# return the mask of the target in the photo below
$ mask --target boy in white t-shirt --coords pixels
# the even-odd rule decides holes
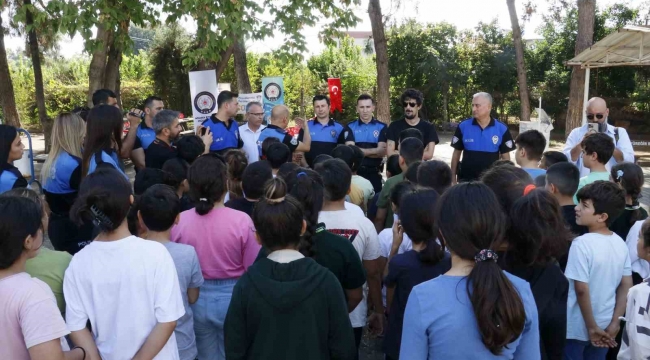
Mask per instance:
[[[383,332],[384,307],[381,294],[381,281],[382,265],[380,249],[376,231],[372,222],[363,215],[351,210],[346,210],[345,201],[345,196],[350,190],[352,172],[345,162],[339,159],[330,159],[317,165],[315,169],[323,179],[325,196],[322,210],[319,214],[319,222],[324,223],[329,232],[348,238],[359,254],[367,274],[368,291],[364,293],[364,298],[350,315],[350,319],[355,333],[356,344],[358,349],[361,339],[363,328],[366,324],[367,308],[367,298],[369,297],[374,311],[370,318],[372,330],[379,333]]]
[[[564,351],[565,359],[605,359],[609,348],[617,347],[615,339],[620,329],[620,318],[625,314],[625,298],[632,284],[630,260],[625,242],[607,227],[624,211],[625,201],[623,190],[611,182],[597,181],[587,185],[576,193],[579,203],[576,207],[576,223],[589,228],[589,233],[575,239],[570,249],[565,275],[569,280],[569,291],[567,307],[567,341]]]
[[[650,284],[646,276],[643,282],[631,288],[627,296],[626,322],[620,351],[617,359],[621,360],[650,359],[650,337],[648,337],[648,332],[650,328],[650,307],[648,301],[650,298]],[[642,222],[642,226],[636,233],[637,240],[636,247],[638,258],[646,262],[650,260],[650,218]],[[631,230],[628,239],[633,235]]]
[[[72,341],[85,349],[91,359],[116,360],[134,359],[179,360],[179,354],[174,331],[177,322],[185,313],[175,265],[165,246],[156,242],[141,239],[130,234],[126,217],[133,201],[130,183],[115,169],[98,169],[83,180],[77,200],[70,211],[75,222],[92,221],[101,231],[95,240],[75,255],[66,271],[64,281],[64,294],[66,302],[66,319]],[[89,320],[92,330],[92,336],[86,325]]]

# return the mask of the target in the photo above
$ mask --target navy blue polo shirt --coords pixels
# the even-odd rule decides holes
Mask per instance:
[[[355,145],[363,149],[374,149],[378,147],[378,143],[382,142],[387,143],[387,125],[373,118],[370,122],[366,124],[360,118],[348,124],[348,126],[354,135],[355,141]],[[382,162],[382,158],[374,158],[364,157],[362,164],[365,167],[379,167]]]
[[[202,124],[204,126],[210,128],[213,137],[213,141],[210,147],[210,152],[223,152],[230,149],[238,149],[243,147],[243,141],[240,136],[237,123],[235,119],[230,119],[228,124],[218,119],[214,113],[210,118],[205,120]]]
[[[487,169],[496,161],[500,158],[500,154],[509,152],[515,149],[515,145],[507,126],[503,123],[492,118],[490,122],[483,130],[475,118],[465,120],[459,124],[450,145],[455,149],[463,151],[462,163],[460,171],[459,179],[463,181],[470,181],[478,179],[483,171]]]
[[[299,144],[303,140],[304,132],[301,128],[298,135],[294,137],[289,134],[286,130],[279,127],[275,125],[270,124],[262,130],[258,139],[257,143],[260,157],[262,154],[262,145],[264,140],[268,138],[275,138],[286,145],[292,153],[295,151]]]
[[[136,132],[136,139],[133,149],[143,148],[143,150],[147,150],[150,144],[156,139],[156,135],[154,130],[150,127],[143,121],[138,125]]]
[[[14,188],[23,188],[28,186],[27,182],[18,169],[9,163],[5,163],[0,168],[0,194],[10,190]]]
[[[339,123],[332,119],[324,126],[315,119],[310,119],[308,125],[310,130],[311,142],[310,151],[304,155],[309,166],[311,167],[315,158],[322,154],[331,155],[332,150],[339,144],[344,144],[349,141],[354,142],[355,140],[354,135],[348,126]]]
[[[56,214],[64,215],[68,214],[73,203],[76,198],[81,180],[81,159],[63,151],[54,161],[50,172],[43,185],[43,189],[46,200],[52,212]]]

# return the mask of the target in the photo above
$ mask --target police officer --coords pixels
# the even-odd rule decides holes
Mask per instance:
[[[358,119],[347,125],[353,133],[356,144],[364,152],[364,159],[357,173],[372,183],[374,189],[377,193],[381,191],[382,185],[381,167],[383,158],[386,154],[387,144],[387,137],[386,135],[387,125],[374,118],[375,103],[373,98],[367,94],[361,94],[357,100],[357,111],[359,115]]]
[[[455,149],[452,158],[451,167],[454,184],[460,181],[470,181],[478,179],[482,172],[489,168],[494,162],[500,159],[510,160],[509,152],[515,149],[515,145],[507,125],[495,119],[491,118],[490,114],[492,107],[492,96],[484,92],[474,94],[472,103],[473,117],[460,123],[451,141],[451,146]],[[461,155],[463,153],[463,160],[459,171],[458,168]]]
[[[287,146],[293,154],[294,151],[305,152],[310,151],[311,145],[311,137],[308,123],[301,119],[296,119],[297,125],[301,128],[299,134],[295,137],[291,135],[286,131],[289,121],[290,112],[289,108],[284,105],[276,105],[271,112],[270,123],[267,127],[263,129],[257,142],[259,154],[262,155],[262,144],[264,140],[271,137],[276,138]]]
[[[238,124],[234,118],[237,114],[239,109],[237,100],[238,94],[230,91],[221,91],[217,98],[218,111],[209,118],[204,121],[201,125],[210,129],[213,136],[213,141],[210,147],[210,152],[215,153],[223,154],[231,149],[241,149],[243,146],[243,141],[240,136]]]
[[[326,96],[322,95],[318,95],[313,98],[313,104],[316,117],[308,121],[308,126],[311,137],[311,150],[305,154],[305,158],[309,166],[312,167],[314,159],[319,155],[323,154],[330,155],[333,149],[339,144],[354,145],[355,143],[354,135],[348,126],[340,124],[330,117],[330,99]]]
[[[149,146],[155,139],[156,135],[152,125],[156,114],[164,109],[164,104],[161,98],[155,96],[151,96],[144,100],[144,113],[137,109],[132,109],[127,115],[130,125],[129,131],[127,135],[123,140],[120,158],[131,158],[136,170],[145,168],[145,152]]]

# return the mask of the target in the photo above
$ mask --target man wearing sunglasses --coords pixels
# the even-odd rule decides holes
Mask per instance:
[[[614,127],[608,123],[609,110],[604,99],[598,97],[594,97],[588,101],[586,110],[587,124],[572,130],[568,138],[563,151],[568,158],[580,169],[580,176],[584,177],[590,174],[590,170],[584,166],[582,158],[582,149],[581,144],[584,137],[591,132],[599,132],[607,134],[614,140],[615,148],[613,155],[606,164],[608,172],[614,164],[625,162],[634,162],[634,151],[628,133],[624,128]]]
[[[264,113],[262,104],[258,102],[251,102],[246,105],[246,110],[245,119],[248,121],[240,127],[240,135],[244,143],[242,150],[245,152],[248,160],[248,165],[259,160],[258,141],[262,131],[267,127],[263,123]]]
[[[401,96],[400,101],[404,109],[404,118],[399,120],[393,121],[389,126],[387,132],[387,155],[390,156],[399,153],[400,134],[403,130],[414,128],[419,130],[423,136],[423,143],[425,146],[423,160],[429,160],[433,158],[435,145],[439,143],[439,139],[437,133],[433,124],[426,120],[420,118],[419,111],[422,107],[423,101],[423,94],[419,91],[415,89],[407,89]]]
[[[478,179],[482,172],[487,169],[495,162],[500,159],[510,160],[510,151],[515,150],[515,145],[507,125],[491,117],[491,113],[493,102],[491,94],[483,92],[473,95],[472,107],[473,117],[463,121],[459,124],[450,144],[454,149],[451,162],[452,178],[452,183],[471,181]],[[459,170],[460,156],[462,155],[462,163]]]

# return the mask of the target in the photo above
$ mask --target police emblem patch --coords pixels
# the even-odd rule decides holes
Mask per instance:
[[[496,145],[498,143],[499,139],[500,138],[496,135],[495,134],[492,138],[493,145],[494,144]]]
[[[380,131],[377,130],[373,131],[373,136],[376,138],[378,138],[379,134],[379,132]]]
[[[344,138],[347,138],[348,136],[348,131],[345,131],[344,134]]]
[[[456,144],[459,140],[459,138],[455,136],[453,136],[452,140],[452,144]]]
[[[509,148],[512,148],[513,146],[513,142],[509,140],[509,141],[506,142],[506,146]]]
[[[194,99],[194,105],[197,110],[202,114],[211,114],[214,110],[216,106],[216,100],[212,93],[206,91],[198,93]]]
[[[331,136],[334,138],[336,138],[336,131],[334,130],[331,131]]]
[[[292,137],[290,143],[295,146],[296,145],[298,144],[298,139],[296,137]]]

